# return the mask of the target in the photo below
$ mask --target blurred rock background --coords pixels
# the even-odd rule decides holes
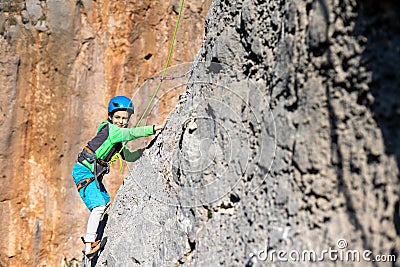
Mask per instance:
[[[165,64],[179,9],[180,0],[167,1],[67,0],[0,0],[0,85],[2,96],[0,100],[1,149],[0,156],[1,183],[0,194],[0,266],[60,266],[81,257],[82,244],[79,237],[84,233],[88,214],[75,189],[71,173],[77,154],[95,132],[100,122],[105,119],[108,99],[119,94],[135,97],[136,117],[131,121],[134,125],[155,88],[142,88],[144,81],[162,70]],[[211,1],[195,1],[187,0],[178,33],[171,65],[193,61],[203,39],[205,16]],[[162,123],[169,112],[175,107],[179,94],[184,88],[179,88],[160,105],[151,110],[153,119],[146,119],[147,123]],[[114,196],[127,170],[125,165],[124,174],[118,173],[118,166],[113,167],[113,174],[108,177],[106,183],[111,195]]]

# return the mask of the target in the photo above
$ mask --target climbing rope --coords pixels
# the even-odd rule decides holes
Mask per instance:
[[[171,60],[178,28],[181,17],[182,12],[184,3],[185,0],[182,0],[181,2],[177,20],[174,31],[167,59],[166,64],[159,82],[157,87],[154,92],[145,109],[139,120],[136,125],[136,127],[140,126],[140,125],[142,121],[146,115],[149,109],[157,94],[161,87],[163,81],[166,80],[171,80],[177,77],[166,77],[166,73],[169,66],[170,60]],[[124,144],[123,142],[121,149],[110,159],[109,163],[111,164],[117,160],[118,158],[120,162],[120,171],[122,171],[122,166],[123,168],[121,153],[125,147],[127,142],[125,142]],[[183,77],[187,75],[190,71],[182,75],[180,76]]]
[[[173,76],[168,76],[164,77],[160,76],[154,76],[147,79],[145,81],[158,79],[163,80],[170,80],[179,79],[184,77],[187,76],[193,72],[194,68],[191,68],[190,70],[185,73],[181,75]]]
[[[175,27],[173,36],[168,55],[167,61],[161,78],[156,89],[153,94],[137,124],[136,127],[138,127],[147,113],[158,92],[161,87],[163,81],[166,76],[166,73],[171,59],[174,46],[178,28],[181,17],[182,12],[184,3],[184,0],[181,1],[180,9],[178,15],[177,21]]]

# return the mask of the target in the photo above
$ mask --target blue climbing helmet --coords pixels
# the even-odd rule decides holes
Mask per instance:
[[[112,113],[119,110],[126,110],[131,116],[134,112],[134,106],[131,100],[131,99],[128,98],[124,96],[116,96],[110,100],[108,107],[108,113]]]

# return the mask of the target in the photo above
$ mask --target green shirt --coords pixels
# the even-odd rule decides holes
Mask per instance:
[[[147,126],[132,128],[121,128],[113,124],[108,121],[103,121],[100,125],[94,138],[88,142],[87,147],[91,150],[95,152],[96,158],[104,160],[108,162],[116,153],[120,152],[123,144],[121,143],[133,140],[138,138],[145,137],[155,134],[153,126]],[[140,157],[142,151],[141,149],[131,152],[128,148],[124,147],[121,154],[124,159],[128,161],[134,161]],[[84,165],[89,168],[93,172],[95,167],[85,159],[80,161]]]

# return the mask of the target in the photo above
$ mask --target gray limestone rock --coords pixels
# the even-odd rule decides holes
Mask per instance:
[[[333,260],[319,253],[325,250],[352,251],[372,251],[372,255],[399,255],[399,216],[398,131],[391,120],[397,121],[399,80],[391,62],[399,61],[399,55],[389,49],[398,49],[399,23],[394,11],[399,9],[394,1],[386,1],[387,6],[372,2],[359,4],[352,0],[338,2],[326,1],[247,1],[214,1],[207,18],[203,45],[193,66],[194,71],[187,83],[187,90],[163,131],[155,137],[150,147],[134,165],[115,199],[106,230],[108,244],[97,262],[98,266],[296,266],[309,266],[312,261],[294,262],[297,253],[316,251],[315,266],[376,266],[375,262],[363,259],[349,263],[345,259]],[[287,263],[272,254],[280,250],[286,252]],[[385,33],[375,21],[386,23]],[[375,39],[376,35],[384,36],[386,42]]]

